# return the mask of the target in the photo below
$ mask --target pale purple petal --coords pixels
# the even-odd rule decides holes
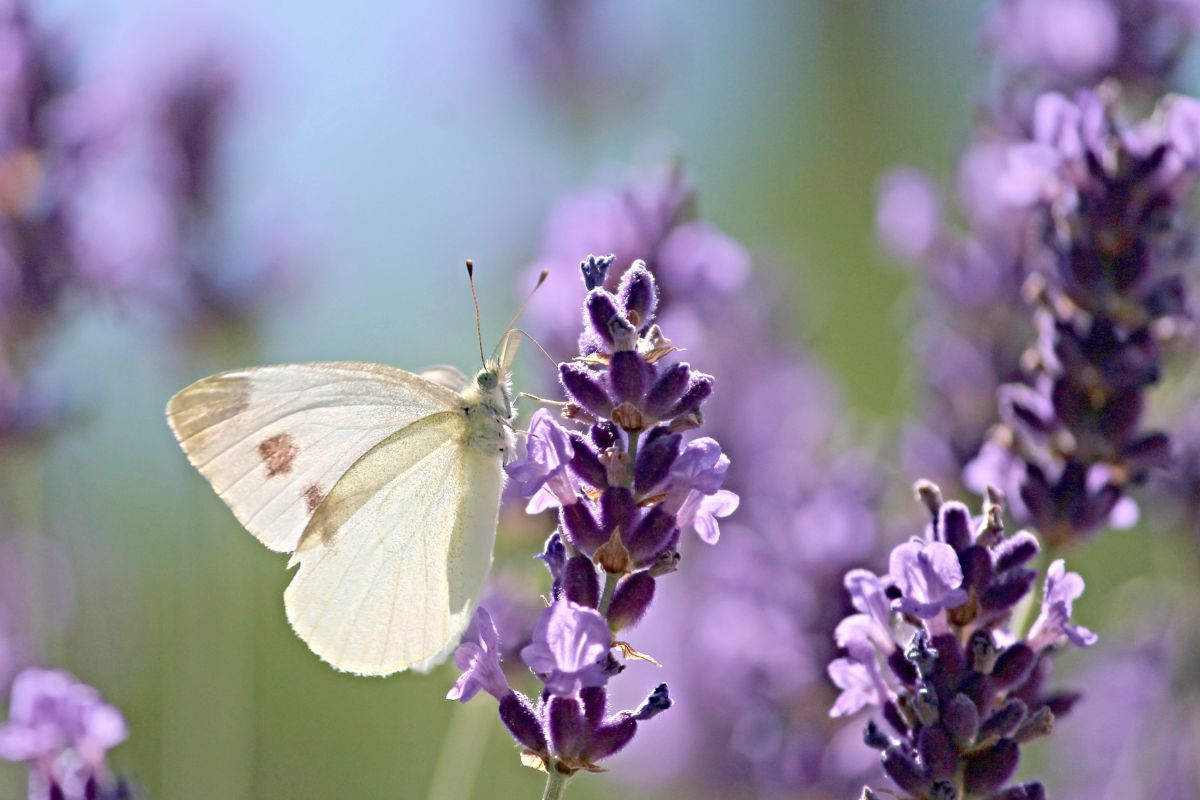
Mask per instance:
[[[479,606],[464,636],[463,641],[455,651],[454,658],[456,666],[463,671],[447,694],[446,699],[468,702],[482,689],[499,700],[509,693],[510,689],[500,664],[500,645],[498,633],[490,615],[483,607]]]
[[[555,695],[570,696],[587,687],[604,685],[607,680],[602,663],[612,644],[612,637],[606,621],[596,610],[573,603],[563,598],[554,603],[543,612],[535,628],[531,644],[522,649],[521,655],[526,664],[542,678],[548,690]]]

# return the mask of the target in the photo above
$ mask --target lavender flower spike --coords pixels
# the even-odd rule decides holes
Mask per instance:
[[[485,608],[479,606],[454,656],[455,666],[464,671],[446,695],[447,699],[468,702],[482,689],[500,701],[511,692],[510,688],[500,664],[500,645],[499,636],[491,616]]]
[[[1070,623],[1073,601],[1082,595],[1085,581],[1075,572],[1066,572],[1064,560],[1058,558],[1050,565],[1046,576],[1041,610],[1030,631],[1029,644],[1036,651],[1053,645],[1065,638],[1078,647],[1089,647],[1097,641],[1098,636],[1089,629]]]
[[[556,696],[569,697],[577,695],[581,689],[604,686],[608,679],[604,662],[613,642],[607,621],[595,610],[569,601],[564,598],[557,601],[544,611],[534,631],[533,642],[522,650],[521,655],[526,664],[543,679],[547,691]]]

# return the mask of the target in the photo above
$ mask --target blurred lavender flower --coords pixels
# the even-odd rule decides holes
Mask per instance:
[[[659,579],[677,569],[682,528],[695,527],[707,541],[717,541],[717,520],[736,510],[738,497],[721,489],[730,463],[715,440],[703,437],[684,446],[683,435],[703,425],[701,408],[712,394],[714,379],[683,362],[663,363],[677,350],[654,320],[659,296],[655,279],[640,261],[632,264],[612,293],[603,287],[614,258],[589,256],[580,266],[587,292],[583,302],[585,332],[579,337],[581,357],[559,365],[559,378],[568,400],[560,406],[566,428],[543,409],[534,415],[523,456],[505,467],[534,513],[556,506],[560,524],[540,555],[552,578],[550,598],[520,656],[543,685],[537,704],[509,686],[500,661],[501,644],[490,614],[482,608],[455,658],[463,674],[447,697],[466,701],[483,689],[499,699],[501,720],[524,750],[525,763],[548,772],[547,796],[558,797],[564,781],[579,770],[598,771],[597,763],[624,748],[634,736],[639,723],[658,715],[673,703],[664,683],[634,710],[608,715],[608,681],[625,668],[613,651],[632,659],[650,659],[614,636],[640,623],[655,595]]]
[[[75,187],[73,176],[79,159],[53,135],[49,122],[54,109],[70,89],[73,53],[64,42],[39,27],[25,2],[14,0],[0,4],[0,438],[34,434],[50,429],[61,415],[62,402],[41,384],[37,366],[75,276],[73,263],[64,245],[67,207]]]
[[[129,787],[110,773],[106,760],[108,750],[125,740],[128,731],[119,710],[102,700],[96,690],[63,671],[29,668],[18,674],[12,688],[8,720],[0,729],[0,758],[30,765],[30,800],[114,800],[133,797]]]
[[[1093,85],[1106,78],[1117,80],[1130,92],[1139,92],[1154,99],[1170,88],[1185,49],[1200,28],[1200,4],[1192,0],[1002,0],[994,5],[984,26],[984,41],[1001,68],[997,98],[1007,116],[1025,119],[1038,95],[1050,90],[1069,91]]]
[[[1188,313],[1185,281],[1178,268],[1180,244],[1189,233],[1180,222],[1181,206],[1196,181],[1197,129],[1194,124],[1200,105],[1188,98],[1169,98],[1154,118],[1135,125],[1122,125],[1103,96],[1082,92],[1074,102],[1058,95],[1046,95],[1038,102],[1033,140],[1013,150],[1002,190],[1017,204],[1039,209],[1046,228],[1046,244],[1054,269],[1028,283],[1027,291],[1036,305],[1037,346],[1026,355],[1029,385],[1005,386],[999,395],[1003,426],[971,468],[974,483],[995,482],[1013,494],[1018,515],[1036,525],[1051,545],[1090,535],[1105,524],[1126,524],[1134,518],[1129,501],[1122,502],[1128,485],[1143,483],[1150,469],[1169,464],[1171,446],[1166,434],[1141,429],[1146,390],[1159,381],[1163,370],[1160,343],[1177,335]]]
[[[648,7],[634,2],[596,2],[592,0],[528,0],[504,5],[500,11],[505,17],[498,24],[509,34],[517,63],[535,82],[555,112],[565,112],[565,119],[575,122],[625,114],[654,94],[662,61],[661,30],[653,30]]]
[[[1005,788],[1017,770],[1021,744],[1049,733],[1056,719],[1072,706],[1078,696],[1046,694],[1043,687],[1049,668],[1048,653],[1064,642],[1088,647],[1096,636],[1070,622],[1071,602],[1083,592],[1083,580],[1056,560],[1047,577],[1042,609],[1028,636],[1011,627],[1014,609],[1032,591],[1037,572],[1025,566],[1039,553],[1038,541],[1025,531],[1005,538],[998,495],[990,494],[981,517],[973,520],[965,506],[956,502],[943,503],[938,488],[923,481],[916,491],[933,516],[924,535],[894,549],[888,574],[877,577],[862,569],[847,573],[846,584],[858,613],[849,616],[836,628],[835,641],[846,653],[829,664],[829,676],[842,692],[830,713],[838,717],[868,706],[879,709],[891,733],[872,720],[865,727],[864,742],[881,753],[882,769],[908,798],[1020,798],[1045,796],[1039,782]]]
[[[56,133],[76,151],[89,154],[70,204],[69,241],[82,278],[94,292],[152,316],[175,334],[199,337],[252,324],[268,304],[287,296],[293,270],[297,267],[297,246],[265,231],[247,235],[235,229],[226,208],[232,203],[224,184],[226,151],[246,94],[249,74],[245,58],[205,23],[190,19],[165,24],[179,29],[179,35],[166,37],[162,31],[128,48],[62,104],[54,119]]]

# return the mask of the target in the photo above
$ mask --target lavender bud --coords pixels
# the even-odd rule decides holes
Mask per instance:
[[[604,490],[600,497],[601,525],[605,531],[611,532],[619,528],[623,531],[629,530],[633,523],[637,507],[632,491],[624,487],[613,486]]]
[[[987,714],[993,706],[996,696],[996,688],[992,676],[973,673],[958,688],[960,692],[972,701],[981,717]]]
[[[992,747],[982,753],[969,757],[966,761],[964,773],[964,787],[969,795],[985,795],[1002,787],[1014,774],[1019,763],[1019,747],[1012,739],[1002,739]]]
[[[1062,717],[1066,715],[1082,697],[1082,694],[1078,692],[1059,692],[1045,698],[1045,706],[1052,712],[1055,717]]]
[[[607,691],[602,687],[587,687],[580,690],[580,696],[584,709],[584,716],[590,730],[596,730],[602,724],[607,713]]]
[[[618,402],[627,402],[637,405],[641,403],[654,376],[655,369],[645,362],[635,350],[622,350],[614,353],[609,368],[609,382],[613,395]]]
[[[980,606],[986,611],[992,613],[1008,610],[1017,604],[1030,591],[1037,576],[1036,571],[1024,569],[1017,569],[995,580],[991,584],[979,597]]]
[[[959,693],[954,696],[947,705],[942,716],[942,722],[946,727],[956,745],[961,749],[966,749],[974,743],[979,726],[979,714],[974,702],[964,694]]]
[[[642,519],[625,538],[632,561],[638,566],[652,563],[669,544],[676,527],[676,519],[659,505],[649,510]]]
[[[966,506],[959,502],[954,501],[943,504],[939,511],[938,532],[940,540],[950,545],[956,552],[961,552],[971,545],[972,541],[970,514]]]
[[[621,305],[632,322],[641,330],[645,330],[655,314],[657,303],[657,287],[654,279],[642,260],[637,260],[623,275],[617,292]]]
[[[932,637],[931,646],[936,651],[938,661],[934,681],[939,690],[939,695],[951,696],[952,692],[942,690],[947,690],[958,685],[966,675],[967,669],[966,657],[954,634],[947,633]]]
[[[592,289],[585,300],[585,320],[592,335],[599,339],[601,343],[611,348],[613,344],[613,334],[611,326],[612,321],[620,318],[620,314],[615,303],[613,296],[603,289]]]
[[[962,588],[969,591],[974,590],[977,594],[983,591],[991,581],[994,574],[991,556],[985,547],[978,545],[974,545],[967,548],[958,555],[963,574]]]
[[[978,740],[983,741],[1010,736],[1026,718],[1028,710],[1024,702],[1017,698],[1011,698],[983,722],[979,729]]]
[[[1052,732],[1056,716],[1049,706],[1042,706],[1025,720],[1016,731],[1014,737],[1018,742],[1023,743],[1048,735]]]
[[[894,745],[885,750],[882,756],[882,766],[890,778],[903,790],[919,796],[926,794],[932,783],[930,779],[923,769],[902,745]]]
[[[561,507],[560,512],[561,525],[569,540],[577,549],[586,554],[591,555],[602,545],[607,541],[608,537],[597,524],[586,503],[580,502]]]
[[[635,735],[637,728],[637,722],[631,717],[627,715],[621,715],[613,721],[598,728],[593,732],[587,745],[581,753],[582,760],[593,763],[616,753],[629,743]]]
[[[606,470],[595,451],[590,447],[582,436],[576,433],[572,433],[571,438],[573,445],[573,455],[569,465],[576,476],[593,487],[603,489],[607,484]]]
[[[634,719],[642,721],[648,720],[669,709],[673,704],[667,684],[663,683],[658,685],[633,714]]]
[[[577,604],[593,608],[599,607],[600,585],[596,569],[590,558],[585,555],[577,555],[567,561],[562,586],[568,600]]]
[[[1032,559],[1039,551],[1040,547],[1035,537],[1027,531],[1021,531],[997,546],[996,551],[995,572],[1002,572],[1012,568],[1022,566]]]
[[[563,759],[572,759],[577,757],[589,733],[588,727],[579,700],[569,697],[554,696],[549,701],[548,726],[552,748],[555,755]]]
[[[691,376],[690,366],[685,362],[680,362],[673,365],[663,372],[653,384],[645,397],[644,410],[650,417],[657,419],[662,418],[670,408],[679,402],[688,386]]]
[[[528,699],[524,695],[514,691],[504,696],[499,702],[499,714],[502,721],[513,737],[526,748],[537,753],[547,753],[547,742],[540,722]]]
[[[940,723],[923,727],[918,738],[918,751],[921,761],[934,779],[952,778],[957,770],[958,752],[947,730]]]
[[[607,418],[612,414],[613,403],[591,369],[581,364],[571,363],[564,363],[559,365],[560,380],[567,393],[587,412],[598,418]]]
[[[671,408],[662,418],[667,419],[682,416],[698,410],[702,403],[711,395],[713,390],[714,380],[710,375],[692,371],[688,387],[678,402],[674,404]]]
[[[580,264],[580,268],[585,286],[588,291],[600,288],[604,285],[608,270],[615,259],[614,255],[610,254],[605,256],[588,255]]]
[[[657,436],[639,450],[634,468],[634,489],[640,495],[645,495],[666,479],[674,462],[679,455],[682,443],[682,436],[676,433]]]
[[[1001,689],[1023,683],[1028,677],[1035,665],[1036,655],[1028,645],[1023,642],[1019,642],[1010,646],[999,656],[991,673],[992,681],[996,688]]]
[[[637,624],[645,613],[655,594],[655,580],[646,570],[625,576],[619,582],[612,597],[607,616],[610,628],[614,631],[619,631]]]
[[[929,511],[934,522],[938,520],[939,511],[943,501],[941,490],[937,485],[925,479],[920,479],[914,485],[913,490],[916,497]]]

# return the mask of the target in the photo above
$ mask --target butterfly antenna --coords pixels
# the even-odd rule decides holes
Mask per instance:
[[[480,308],[473,276],[474,267],[472,259],[467,259],[465,263],[469,281],[470,289],[474,307],[477,336],[477,341],[481,358],[481,362],[486,366],[486,358],[483,351],[482,340]]]
[[[519,328],[509,328],[510,334],[519,334],[523,336],[537,347],[542,354],[547,358],[556,371],[558,368],[559,364],[537,340],[529,333]]]
[[[515,330],[514,326],[527,308],[534,295],[540,287],[544,284],[548,277],[549,273],[549,269],[543,269],[540,273],[536,284],[526,297],[508,324],[505,329],[505,334],[497,344],[493,352],[493,358],[496,352],[507,339],[509,332]]]

